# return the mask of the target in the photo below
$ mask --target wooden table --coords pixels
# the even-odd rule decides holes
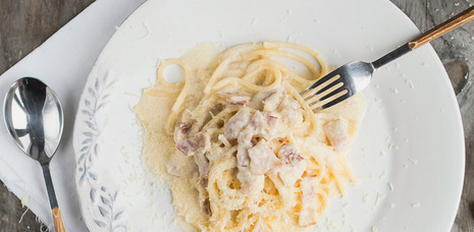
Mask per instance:
[[[38,46],[60,27],[90,4],[94,0],[0,0],[0,74],[13,65],[33,49]],[[466,143],[466,174],[464,190],[458,214],[452,232],[461,232],[474,231],[474,118],[474,88],[469,84],[458,96],[458,100],[463,118]],[[432,43],[445,65],[448,64],[448,71],[452,80],[459,80],[463,73],[462,67],[465,63],[472,74],[474,70],[474,22]],[[390,0],[409,16],[422,31],[426,30],[473,4],[474,0]],[[36,222],[34,215],[21,205],[20,201],[0,183],[0,232],[10,232],[43,231],[40,224]]]

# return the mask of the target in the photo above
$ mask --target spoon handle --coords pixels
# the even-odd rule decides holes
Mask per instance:
[[[53,185],[49,167],[49,164],[43,164],[42,167],[44,177],[47,189],[48,195],[52,211],[52,215],[56,232],[64,232],[66,231],[63,223],[59,207],[57,201],[54,188]]]
[[[64,232],[66,231],[63,223],[61,215],[60,210],[59,208],[54,208],[53,210],[52,208],[52,213],[55,227],[56,231],[57,232]]]

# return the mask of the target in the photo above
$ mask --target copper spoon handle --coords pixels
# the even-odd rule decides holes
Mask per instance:
[[[62,219],[61,215],[60,210],[59,208],[56,208],[52,209],[52,214],[55,228],[56,232],[66,232]]]
[[[439,25],[424,33],[420,36],[414,40],[408,43],[411,49],[415,49],[447,33],[468,22],[474,19],[474,6],[462,12],[454,17]]]

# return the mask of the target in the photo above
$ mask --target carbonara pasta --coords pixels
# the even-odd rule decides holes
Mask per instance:
[[[189,230],[218,232],[231,231],[263,232],[268,231],[304,231],[316,224],[328,205],[328,200],[332,195],[344,195],[344,185],[354,179],[345,156],[365,111],[365,102],[362,96],[356,96],[339,105],[315,114],[298,93],[327,72],[328,68],[316,52],[297,44],[277,42],[264,42],[237,46],[221,51],[210,45],[203,45],[182,58],[165,60],[158,68],[156,85],[145,91],[135,110],[145,130],[144,141],[145,145],[144,154],[148,167],[167,181],[172,191],[175,208]],[[181,69],[183,79],[175,84],[167,81],[165,71],[169,65],[178,65]]]

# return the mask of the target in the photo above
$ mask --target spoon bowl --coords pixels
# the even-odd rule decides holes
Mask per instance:
[[[39,161],[43,165],[49,163],[59,145],[63,130],[63,111],[59,100],[53,91],[42,82],[34,78],[27,77],[17,80],[12,86],[6,96],[4,106],[5,118],[5,122],[9,132],[20,149],[26,154],[32,158]]]
[[[12,85],[5,98],[4,105],[4,116],[6,126],[10,134],[20,149],[27,155],[40,163],[42,168],[51,208],[55,228],[57,232],[65,232],[51,177],[49,166],[51,160],[59,146],[63,130],[63,111],[59,100],[52,89],[38,79],[26,77],[18,80]]]

